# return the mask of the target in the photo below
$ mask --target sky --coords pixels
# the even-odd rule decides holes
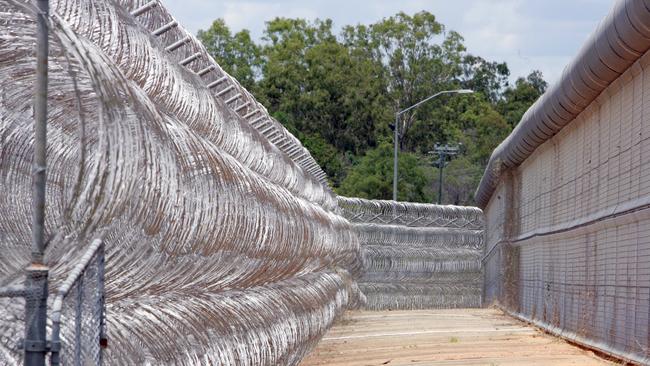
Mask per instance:
[[[552,83],[559,78],[565,65],[569,62],[614,4],[612,0],[374,0],[228,0],[161,0],[181,24],[195,34],[200,29],[207,29],[215,18],[223,18],[228,26],[235,32],[247,28],[256,40],[262,37],[264,22],[277,17],[291,17],[332,19],[336,28],[352,24],[370,24],[401,11],[411,14],[424,10],[431,12],[447,29],[459,32],[464,38],[468,52],[492,61],[506,61],[511,71],[511,80],[527,75],[533,70],[541,70],[546,80]]]

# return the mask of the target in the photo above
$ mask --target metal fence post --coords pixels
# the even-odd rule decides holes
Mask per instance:
[[[438,191],[438,195],[437,204],[442,204],[442,192],[443,182],[442,184],[443,178],[443,171],[445,162],[444,161],[444,153],[440,153],[438,163],[439,174]]]
[[[27,275],[26,286],[28,293],[25,299],[25,316],[26,322],[25,329],[24,352],[24,361],[26,366],[44,366],[46,355],[48,349],[46,341],[47,305],[48,283],[48,271],[47,267],[33,265],[27,268]]]
[[[48,36],[47,19],[49,12],[48,0],[38,0],[37,28],[37,49],[36,78],[34,108],[35,120],[34,131],[35,135],[34,142],[34,154],[32,168],[32,213],[33,217],[32,228],[32,262],[42,264],[45,245],[44,235],[45,203],[46,169],[46,148],[47,108],[48,62]]]
[[[399,121],[399,113],[396,113],[395,117],[394,136],[394,150],[393,173],[393,201],[397,201],[398,179],[398,162],[399,140],[399,133],[398,129]]]
[[[108,340],[106,328],[105,309],[105,248],[103,240],[98,250],[97,258],[98,266],[98,286],[97,291],[99,300],[98,305],[100,328],[100,349],[98,362],[101,366],[103,362],[103,354],[102,349],[108,348]]]
[[[84,276],[80,276],[78,280],[76,287],[76,293],[74,296],[76,297],[75,306],[75,312],[74,321],[75,325],[74,340],[74,366],[81,366],[82,354],[82,326],[83,308],[84,294],[83,290],[84,286]]]
[[[25,320],[24,361],[26,366],[44,366],[47,350],[46,335],[48,284],[48,267],[43,264],[43,258],[45,246],[45,235],[44,231],[45,219],[46,154],[47,102],[48,68],[48,54],[49,48],[47,19],[49,15],[49,0],[38,0],[37,27],[36,78],[34,106],[35,123],[34,128],[34,154],[32,168],[32,263],[26,270],[26,285],[28,292],[25,301]]]

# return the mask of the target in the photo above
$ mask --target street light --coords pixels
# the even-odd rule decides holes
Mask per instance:
[[[432,95],[413,105],[407,108],[400,111],[396,112],[395,116],[394,137],[394,149],[393,184],[393,200],[396,201],[397,199],[398,169],[398,160],[399,138],[399,133],[398,129],[399,123],[399,116],[406,112],[411,110],[432,99],[440,95],[445,94],[469,94],[475,91],[468,89],[459,89],[457,90],[453,90],[441,91]]]

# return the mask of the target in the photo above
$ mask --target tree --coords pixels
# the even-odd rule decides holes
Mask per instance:
[[[464,56],[462,65],[463,69],[464,87],[473,90],[477,93],[481,93],[491,103],[496,104],[501,97],[504,88],[508,86],[508,79],[510,72],[506,63],[491,62],[487,61],[481,57],[472,55]]]
[[[447,204],[462,205],[475,205],[474,196],[474,192],[482,176],[483,170],[478,164],[473,163],[464,155],[450,161],[444,169],[443,174],[443,203]],[[433,185],[437,187],[437,182]]]
[[[461,126],[463,131],[460,134],[452,135],[454,140],[463,143],[465,147],[465,154],[470,161],[477,164],[482,167],[486,165],[492,152],[510,133],[511,129],[504,117],[488,102],[480,95],[474,95],[475,100],[468,103],[468,107],[464,110],[459,119],[464,122]],[[447,128],[453,133],[455,129]]]
[[[345,169],[344,165],[345,159],[337,149],[326,141],[320,134],[316,133],[306,134],[295,128],[295,123],[292,122],[290,116],[282,112],[278,112],[273,115],[277,120],[287,127],[288,130],[302,142],[304,147],[309,151],[316,161],[328,176],[330,183],[337,188],[344,176]]]
[[[429,202],[438,195],[432,187],[438,179],[426,153],[437,143],[464,143],[463,156],[449,167],[449,189],[445,188],[445,202],[470,202],[473,189],[468,188],[477,171],[482,171],[493,149],[505,138],[527,109],[547,88],[540,72],[534,72],[510,86],[508,82],[510,73],[507,65],[467,53],[461,35],[444,27],[433,14],[423,11],[412,15],[400,13],[368,25],[345,26],[340,34],[335,34],[332,21],[279,18],[267,22],[262,43],[255,43],[246,29],[233,35],[222,19],[216,20],[208,30],[198,32],[199,37],[223,68],[234,76],[266,106],[269,112],[303,143],[328,175],[335,190],[346,194],[374,198],[392,198],[392,152],[389,126],[394,120],[395,112],[410,106],[439,91],[466,88],[474,90],[474,94],[440,96],[401,116],[399,199]],[[460,173],[471,170],[470,179]]]
[[[199,30],[197,34],[198,39],[203,43],[209,53],[225,71],[237,79],[241,85],[250,91],[255,91],[256,79],[259,75],[262,64],[260,49],[253,41],[248,30],[243,30],[232,35],[230,30],[225,23],[223,19],[217,19],[212,24],[210,28],[206,30]]]
[[[336,192],[343,195],[372,199],[392,199],[393,151],[392,144],[384,142],[374,149],[368,151],[352,168]],[[425,194],[426,187],[429,180],[427,179],[428,161],[413,153],[401,153],[399,157],[398,199],[403,201],[422,202],[429,202],[432,197]]]
[[[547,84],[544,80],[541,71],[533,71],[525,78],[521,77],[517,79],[514,88],[508,88],[504,93],[504,97],[498,104],[498,109],[508,122],[510,126],[514,128],[519,122],[528,108],[546,91]]]
[[[462,54],[465,50],[462,37],[454,31],[444,32],[444,28],[430,12],[422,11],[411,16],[401,12],[394,16],[382,20],[369,26],[361,25],[355,27],[349,26],[344,28],[343,38],[345,44],[352,48],[364,50],[367,57],[384,68],[384,72],[377,75],[385,78],[386,94],[391,103],[393,113],[412,105],[432,94],[440,90],[452,88],[461,71],[460,64]],[[399,129],[402,135],[401,147],[408,151],[413,151],[415,147],[410,132],[418,115],[422,115],[421,111],[414,110],[401,115]],[[444,33],[441,43],[434,42]],[[431,103],[440,103],[438,100]]]
[[[259,85],[271,111],[291,115],[294,127],[306,135],[317,134],[328,144],[334,146],[343,156],[347,153],[359,154],[376,145],[377,130],[386,129],[386,106],[381,80],[376,78],[377,66],[368,60],[354,55],[352,51],[339,42],[332,32],[332,22],[317,20],[311,23],[303,20],[278,18],[267,23],[265,38],[269,43],[263,49],[265,64]]]

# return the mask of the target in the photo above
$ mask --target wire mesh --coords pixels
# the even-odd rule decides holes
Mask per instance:
[[[48,272],[40,266],[36,265],[25,269],[24,284],[19,286],[8,286],[0,287],[0,303],[3,307],[0,311],[0,359],[3,365],[28,363],[33,360],[35,354],[45,355],[46,347],[45,341],[46,337],[46,294],[48,290]]]
[[[643,364],[650,364],[649,338],[650,312],[650,169],[650,126],[648,113],[650,82],[650,54],[646,53],[584,111],[556,135],[544,143],[521,166],[504,174],[486,209],[488,236],[484,259],[486,301],[501,303],[505,308],[558,334],[603,351]]]
[[[102,241],[98,239],[92,242],[84,256],[79,259],[74,268],[59,288],[53,302],[51,319],[52,325],[51,337],[52,343],[51,365],[101,365],[103,357],[102,342],[106,340],[105,329],[104,259],[104,246]]]
[[[24,354],[19,340],[24,339],[25,333],[25,326],[33,321],[33,319],[26,319],[25,304],[26,299],[22,296],[14,296],[10,297],[0,297],[0,364],[5,365],[22,365]]]
[[[483,176],[475,193],[475,199],[480,207],[485,208],[499,182],[501,173],[510,168],[515,168],[531,156],[538,147],[559,132],[584,112],[605,93],[608,86],[616,83],[625,72],[639,66],[638,61],[650,48],[650,8],[645,0],[619,0],[614,2],[611,10],[586,41],[574,58],[565,68],[561,76],[526,112],[518,122],[510,135],[492,152]]]
[[[359,237],[364,263],[364,269],[358,286],[366,298],[366,307],[371,310],[479,307],[482,301],[482,279],[481,256],[484,250],[483,214],[478,208],[386,201],[339,197],[340,213],[354,223],[354,229]]]

